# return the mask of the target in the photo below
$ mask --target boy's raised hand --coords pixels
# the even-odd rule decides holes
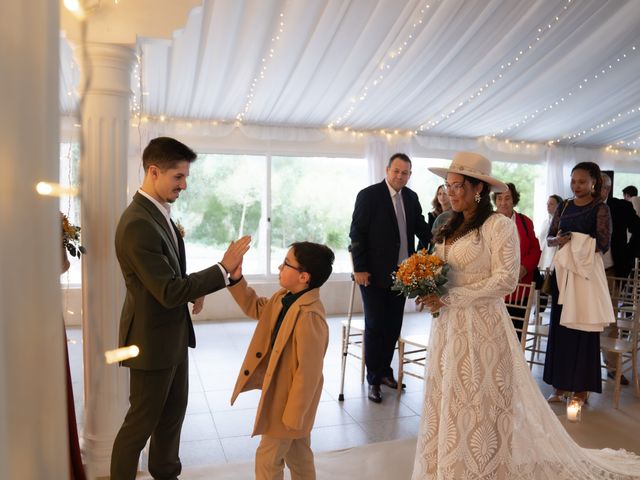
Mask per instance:
[[[234,281],[239,280],[242,276],[242,259],[241,261],[237,268],[229,273],[229,278]]]
[[[233,272],[241,265],[243,256],[249,249],[252,236],[246,235],[235,241],[232,241],[224,254],[222,259],[220,262],[227,272],[229,273]]]

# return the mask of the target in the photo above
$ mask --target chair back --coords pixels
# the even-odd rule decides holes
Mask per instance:
[[[629,278],[615,277],[607,277],[615,319],[616,328],[600,335],[600,349],[609,356],[606,360],[610,363],[604,367],[614,369],[614,388],[613,399],[614,407],[618,408],[621,392],[621,374],[630,369],[632,373],[632,380],[636,394],[640,396],[640,384],[638,370],[638,352],[640,344],[640,291],[637,270]],[[636,259],[636,268],[638,263]]]
[[[521,346],[523,351],[525,350],[527,334],[533,303],[536,298],[535,282],[528,284],[519,283],[516,288],[513,294],[507,297],[506,306],[515,308],[509,308],[513,313],[510,314],[512,320],[518,320],[522,321],[522,328],[515,328],[515,331],[519,333]]]

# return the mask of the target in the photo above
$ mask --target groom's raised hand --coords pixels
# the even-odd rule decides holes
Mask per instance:
[[[227,272],[230,273],[235,271],[241,263],[244,255],[249,249],[252,236],[246,235],[235,241],[232,241],[224,254],[222,259],[220,262]]]

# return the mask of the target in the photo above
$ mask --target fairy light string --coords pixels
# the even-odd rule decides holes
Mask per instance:
[[[634,57],[640,50],[635,44],[623,51],[622,54],[618,55],[614,61],[608,62],[593,73],[585,77],[574,87],[547,105],[523,116],[522,118],[506,127],[493,132],[490,136],[495,137],[499,135],[503,135],[515,129],[523,126],[529,122],[558,107],[565,103],[575,95],[584,91],[610,73],[627,60]]]
[[[252,106],[257,86],[264,79],[270,63],[276,52],[276,48],[284,32],[285,22],[285,17],[284,12],[279,12],[277,31],[271,38],[269,45],[268,52],[261,59],[261,66],[258,72],[254,77],[248,91],[243,108],[236,116],[236,122],[242,122]]]
[[[418,128],[419,132],[429,131],[451,117],[476,100],[487,91],[492,88],[501,81],[512,68],[533,50],[564,17],[571,6],[572,0],[565,0],[565,4],[559,13],[538,27],[535,39],[528,43],[526,47],[520,49],[509,59],[501,64],[497,73],[489,80],[475,89],[471,94],[462,99],[451,102],[452,107],[445,108],[445,111],[439,114],[439,118],[429,120],[421,124]]]
[[[344,113],[336,118],[327,125],[327,128],[331,129],[343,127],[347,121],[358,107],[366,100],[370,92],[380,85],[388,73],[398,62],[403,53],[406,52],[410,44],[414,41],[418,34],[418,30],[423,28],[425,23],[425,16],[430,10],[433,1],[424,4],[414,16],[416,17],[411,26],[410,32],[403,40],[399,42],[389,51],[385,55],[379,63],[374,77],[367,82],[361,89],[359,93],[351,97],[349,101],[350,105]]]

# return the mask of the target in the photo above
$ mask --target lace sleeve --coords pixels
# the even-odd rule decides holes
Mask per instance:
[[[514,291],[518,282],[520,263],[520,254],[518,234],[515,224],[509,219],[501,215],[493,215],[485,224],[480,231],[484,241],[488,242],[491,258],[491,274],[479,281],[462,286],[450,288],[448,293],[440,299],[446,306],[466,307],[473,303],[479,298],[502,298]]]
[[[596,247],[597,251],[605,253],[609,250],[611,237],[612,225],[611,217],[609,208],[606,204],[602,203],[596,207],[596,232],[595,230]]]

